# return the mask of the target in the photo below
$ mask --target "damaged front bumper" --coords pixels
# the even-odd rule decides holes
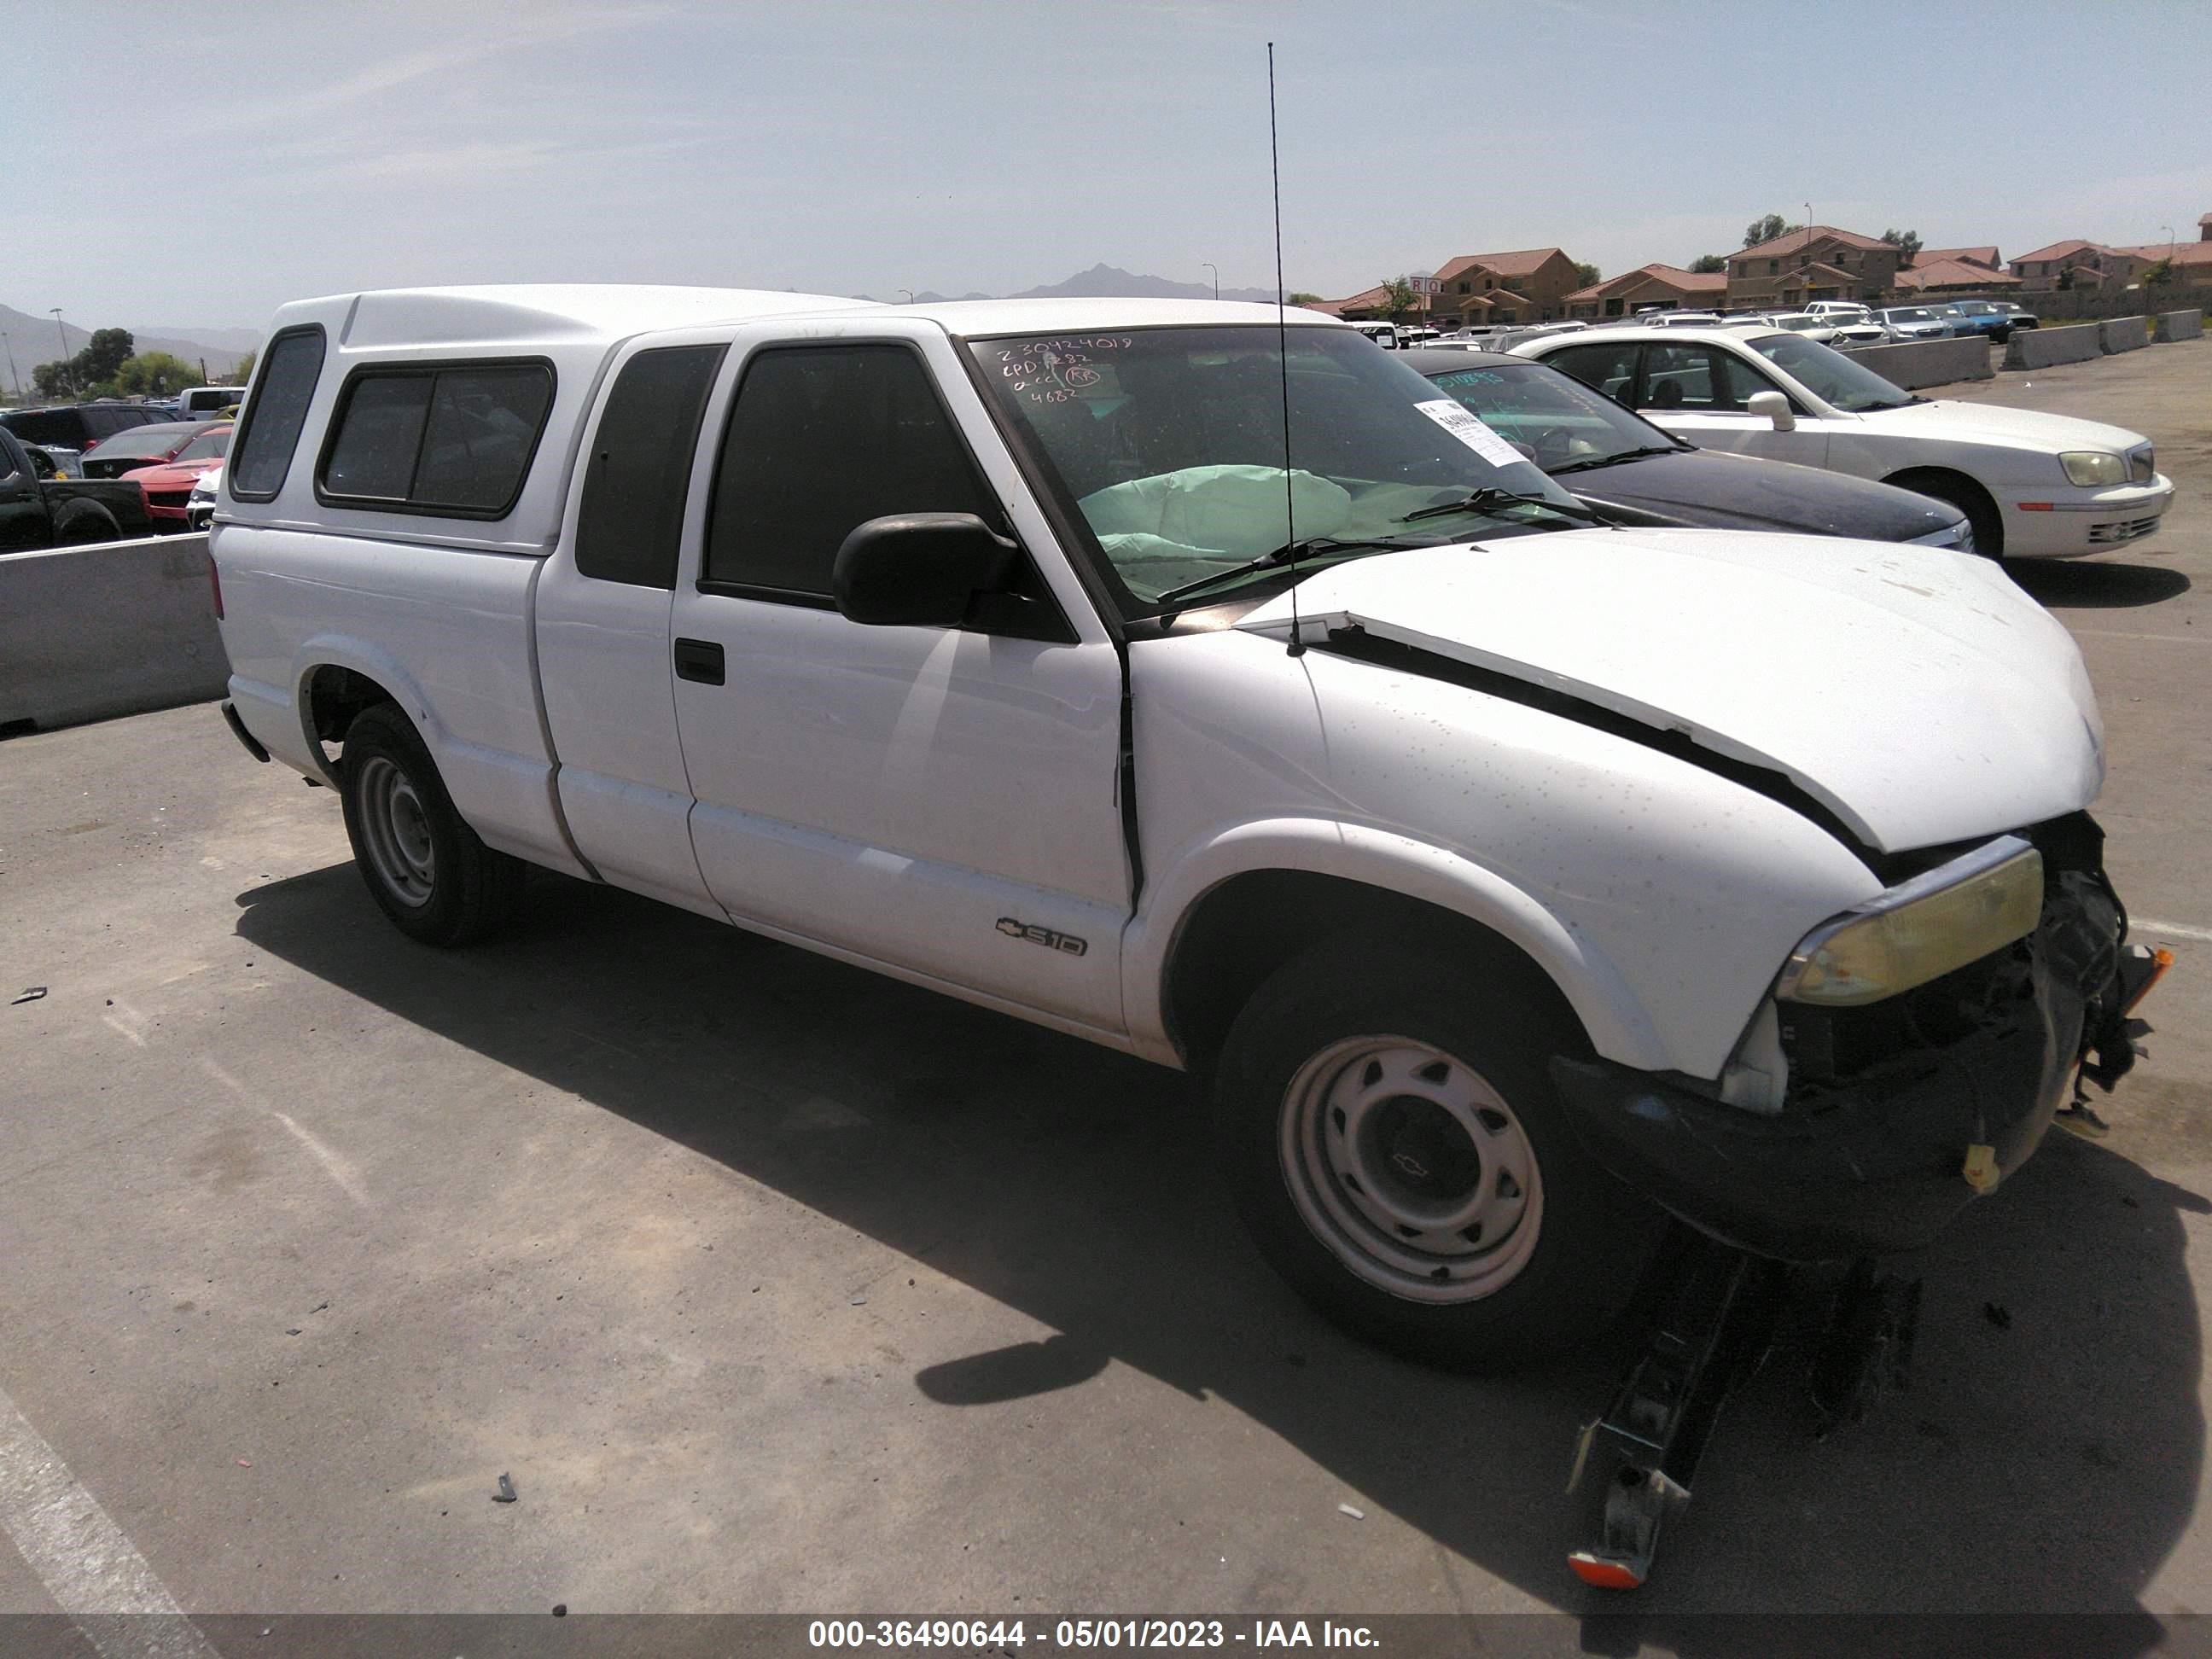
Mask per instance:
[[[1725,1103],[1694,1079],[1658,1076],[1601,1060],[1553,1059],[1551,1071],[1584,1146],[1616,1176],[1705,1233],[1761,1255],[1804,1262],[1907,1250],[1928,1243],[1964,1205],[2023,1164],[2034,1152],[2085,1056],[2096,1055],[2089,1073],[2106,1088],[2133,1060],[2124,1017],[2142,983],[2124,951],[2124,914],[2100,869],[2077,869],[2051,876],[2037,931],[2004,950],[1890,1000],[1842,1011],[1781,1007],[1792,1077],[1780,1110],[1765,1115]]]

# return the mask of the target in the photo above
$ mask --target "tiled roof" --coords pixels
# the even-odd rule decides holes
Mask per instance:
[[[1924,266],[1948,260],[1978,264],[1996,269],[2002,264],[1997,247],[1991,246],[1938,249],[1921,249],[1914,257],[1914,266]]]
[[[1730,259],[1755,257],[1768,257],[1803,248],[1811,242],[1832,237],[1853,248],[1875,250],[1892,246],[1876,238],[1871,238],[1830,226],[1816,225],[1787,232],[1783,235],[1728,256]]]
[[[2185,266],[2212,265],[2212,241],[2177,241],[2171,245],[2161,243],[2118,247],[2111,251],[2154,263],[2171,257],[2175,264]]]
[[[1585,301],[1605,298],[1622,291],[1638,278],[1656,279],[1686,294],[1720,295],[1725,292],[1727,278],[1723,272],[1698,273],[1656,261],[1566,295],[1566,301]]]
[[[1449,281],[1472,268],[1480,268],[1498,276],[1529,276],[1553,256],[1564,257],[1564,251],[1555,246],[1537,249],[1456,256],[1435,272],[1437,281]]]
[[[2021,279],[2010,274],[1955,258],[1942,258],[1918,264],[1896,274],[1893,284],[1900,290],[1911,291],[1972,285],[1991,288],[2017,286]]]
[[[2080,239],[2069,239],[2016,257],[2008,263],[2016,266],[2027,263],[2061,259],[2080,252],[2116,252],[2119,250]]]

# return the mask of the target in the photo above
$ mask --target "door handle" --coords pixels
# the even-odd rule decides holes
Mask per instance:
[[[675,672],[679,678],[710,685],[725,684],[725,650],[720,643],[686,638],[674,640],[673,656]]]

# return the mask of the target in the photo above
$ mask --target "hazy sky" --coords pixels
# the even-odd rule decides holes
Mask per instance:
[[[1997,242],[2008,256],[2063,236],[2148,242],[2212,210],[2212,4],[1743,6],[1567,0],[1382,5],[1028,0],[1024,3],[194,3],[42,8],[15,14],[0,74],[0,302],[84,324],[260,325],[284,299],[368,287],[494,281],[645,281],[872,293],[1015,291],[1103,261],[1181,280],[1271,283],[1265,42],[1277,41],[1287,282],[1334,297],[1467,252],[1558,244],[1607,272],[1736,247],[1746,222],[1771,210],[1867,231],[1914,227],[1929,246]]]

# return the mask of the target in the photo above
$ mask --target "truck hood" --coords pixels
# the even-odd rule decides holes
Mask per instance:
[[[2091,450],[2120,453],[2148,441],[2143,434],[2111,425],[2043,411],[2014,409],[1976,402],[1938,399],[1893,410],[1870,411],[1856,418],[1899,433],[1938,436],[1948,441],[1980,441],[2056,454],[2061,452]],[[2053,462],[2054,482],[2061,479]]]
[[[1681,733],[1698,751],[1782,774],[1870,848],[1891,854],[1994,834],[2085,807],[2102,782],[2101,731],[2093,695],[2072,637],[1990,562],[1945,550],[1826,538],[1693,530],[1559,532],[1370,556],[1322,570],[1245,616],[1241,629],[1287,639],[1294,592],[1304,639],[1318,647],[1325,629],[1356,629],[1437,662],[1441,678],[1460,664],[1567,696],[1660,733]]]

